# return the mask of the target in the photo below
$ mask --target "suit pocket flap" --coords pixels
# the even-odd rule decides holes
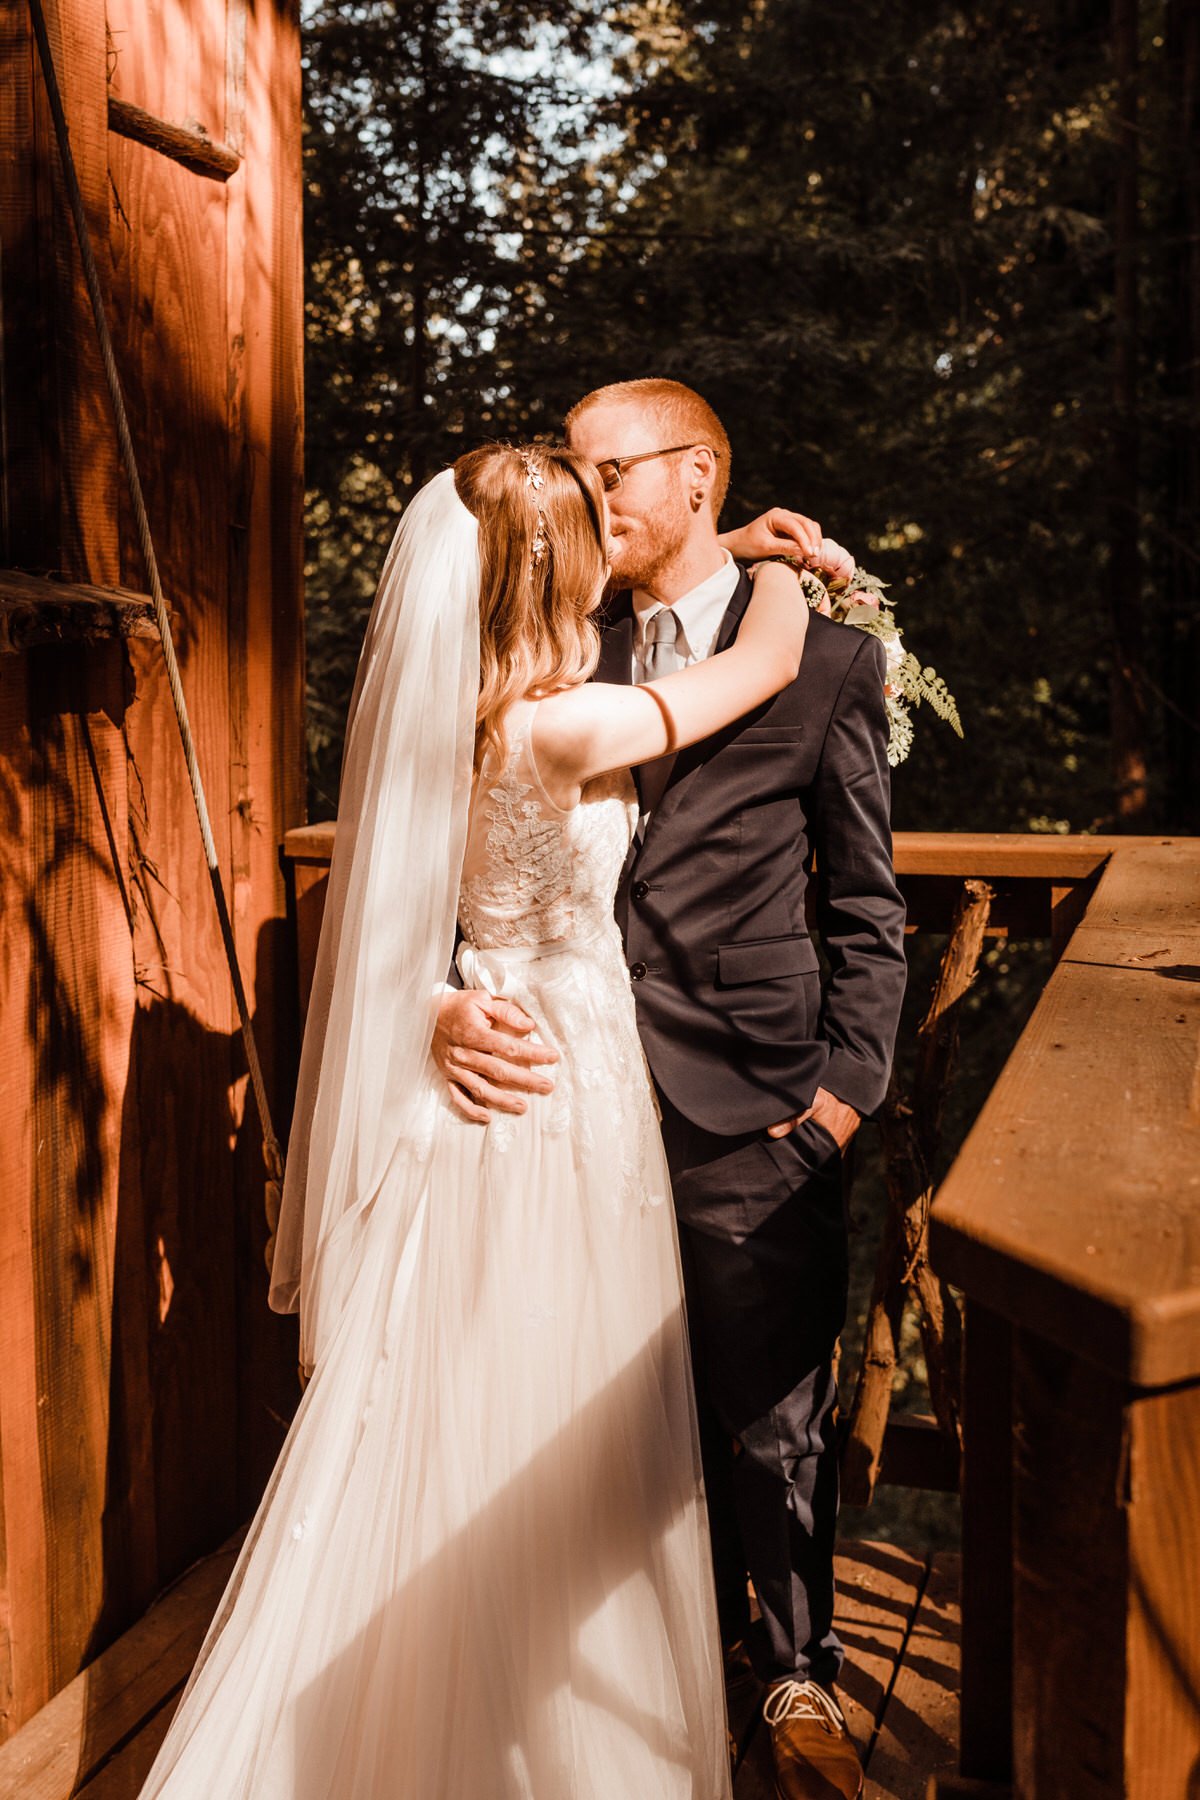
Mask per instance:
[[[751,748],[761,748],[767,745],[797,746],[803,739],[803,724],[785,724],[743,725],[732,741],[733,745]]]
[[[820,966],[816,949],[807,933],[793,936],[718,946],[717,954],[717,979],[721,985],[739,985],[817,972]]]

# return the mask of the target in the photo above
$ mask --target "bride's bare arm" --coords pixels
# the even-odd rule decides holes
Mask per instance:
[[[535,728],[536,750],[543,777],[558,796],[569,795],[591,777],[612,769],[645,762],[695,743],[769,699],[795,679],[801,661],[809,612],[794,571],[785,564],[767,564],[756,574],[754,592],[734,644],[706,660],[662,678],[634,687],[596,682],[546,698],[539,707]]]
[[[718,541],[738,560],[749,561],[777,554],[795,555],[812,567],[819,561],[823,535],[820,524],[804,515],[782,507],[773,507],[744,526],[721,533]]]

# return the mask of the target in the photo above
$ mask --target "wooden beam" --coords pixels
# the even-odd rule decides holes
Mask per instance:
[[[898,874],[971,876],[991,881],[1008,877],[1065,882],[1081,880],[1100,871],[1116,849],[1187,843],[1186,839],[1159,837],[1064,835],[1020,833],[900,832],[894,836],[894,860]]]
[[[957,1492],[959,1488],[960,1454],[956,1442],[940,1430],[936,1420],[931,1415],[897,1414],[889,1418],[884,1436],[878,1480],[880,1484],[913,1487],[929,1491]]]
[[[14,570],[0,570],[0,654],[20,653],[36,646],[57,643],[90,643],[108,639],[133,637],[155,639],[159,636],[150,597],[124,589],[53,581]]]
[[[998,884],[998,904],[1003,900],[1005,881],[1013,893],[1020,884],[1037,883],[1069,888],[1102,872],[1114,850],[1141,847],[1165,847],[1190,841],[1161,837],[1065,836],[1013,833],[925,832],[898,832],[893,839],[895,870],[900,877],[928,879],[930,894],[940,890],[956,900],[964,878],[981,878]],[[310,824],[287,834],[283,853],[290,859],[311,860],[330,857],[336,826],[331,819]]]
[[[227,181],[239,168],[242,160],[238,152],[211,136],[202,125],[194,121],[180,125],[169,123],[111,94],[108,98],[108,129],[115,134],[143,145],[176,162],[193,173],[222,182]]]

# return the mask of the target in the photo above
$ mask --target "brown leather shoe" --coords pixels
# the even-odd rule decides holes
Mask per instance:
[[[770,1731],[774,1757],[777,1800],[858,1800],[864,1785],[863,1771],[840,1709],[830,1693],[814,1681],[788,1679],[771,1686],[762,1712]]]

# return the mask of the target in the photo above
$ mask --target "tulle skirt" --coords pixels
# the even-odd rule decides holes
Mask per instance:
[[[461,1120],[431,1080],[423,1132],[406,1149],[363,1225],[351,1297],[310,1382],[191,1680],[142,1794],[215,1800],[724,1800],[729,1791],[722,1675],[674,1225],[663,1154],[623,973],[562,956],[493,959],[490,973],[570,1046],[554,1095],[484,1129]]]

